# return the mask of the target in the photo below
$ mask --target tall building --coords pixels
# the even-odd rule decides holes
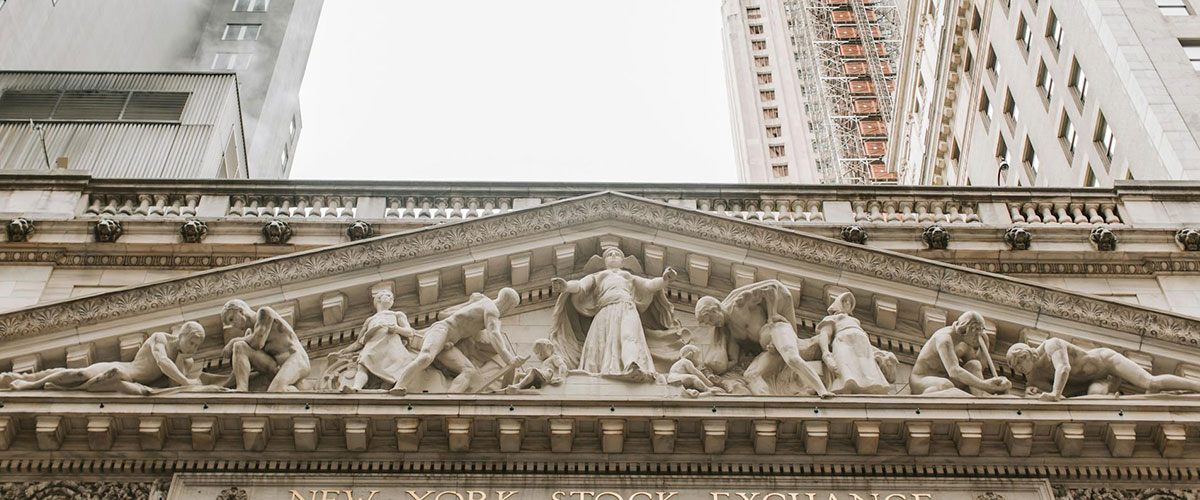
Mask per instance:
[[[909,46],[898,106],[900,137],[889,161],[904,173],[904,182],[958,185],[1057,186],[1110,186],[1121,180],[1200,180],[1200,64],[1200,20],[1191,2],[1183,0],[1128,0],[1103,2],[998,0],[974,1],[921,0],[911,3],[905,39]]]
[[[746,182],[894,183],[897,177],[883,162],[887,149],[896,74],[892,61],[900,51],[901,16],[892,0],[725,0],[723,4],[725,57],[739,179]]]
[[[287,178],[302,124],[298,95],[323,0],[182,0],[166,2],[151,0],[115,0],[100,2],[76,0],[50,1],[9,1],[0,10],[0,70],[123,72],[236,72],[250,178]],[[146,172],[137,176],[155,176],[156,172]]]

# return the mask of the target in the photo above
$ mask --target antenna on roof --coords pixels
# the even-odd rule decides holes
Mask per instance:
[[[30,125],[33,129],[39,133],[41,144],[42,146],[45,164],[48,170],[52,170],[49,160],[48,154],[48,150],[45,139],[44,127],[39,124],[35,124],[31,118],[29,121]]]

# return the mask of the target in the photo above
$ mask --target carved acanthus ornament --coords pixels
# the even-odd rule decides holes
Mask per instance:
[[[1055,500],[1200,500],[1200,489],[1190,488],[1180,488],[1176,489],[1164,488],[1133,488],[1129,489],[1115,488],[1069,488],[1062,486],[1054,486]]]
[[[62,480],[52,481],[13,483],[0,483],[0,499],[75,500],[162,500],[166,495],[167,486],[164,481],[144,482],[118,482],[114,481],[92,482]]]

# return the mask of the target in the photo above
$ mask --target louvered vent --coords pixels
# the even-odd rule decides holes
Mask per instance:
[[[0,120],[45,120],[50,118],[61,94],[59,91],[33,90],[8,90],[0,98]]]
[[[0,95],[0,120],[79,121],[179,122],[190,94],[186,92],[79,90],[60,91],[52,90],[9,90]]]
[[[185,105],[189,97],[189,92],[132,92],[121,120],[142,121],[179,121]]]

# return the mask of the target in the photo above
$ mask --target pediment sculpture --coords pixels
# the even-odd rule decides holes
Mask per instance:
[[[799,331],[793,293],[779,280],[766,280],[739,287],[723,298],[701,297],[694,308],[697,326],[689,331],[676,316],[664,290],[676,274],[669,266],[660,277],[642,277],[639,262],[613,247],[592,258],[582,278],[568,281],[555,277],[553,287],[559,291],[549,324],[521,331],[534,359],[519,354],[501,322],[522,301],[514,288],[501,288],[494,298],[475,292],[464,302],[439,311],[436,322],[421,330],[414,329],[405,313],[394,309],[394,293],[382,283],[371,288],[374,313],[364,319],[352,344],[313,361],[291,324],[270,306],[253,309],[241,299],[228,300],[219,312],[222,326],[244,333],[226,342],[222,354],[232,362],[230,375],[204,374],[194,356],[205,337],[204,327],[193,320],[148,336],[129,362],[101,361],[82,368],[54,368],[31,373],[0,373],[0,389],[111,392],[139,395],[218,391],[288,392],[314,390],[319,392],[462,393],[498,392],[521,394],[575,390],[593,394],[606,380],[612,390],[651,386],[662,397],[722,397],[730,395],[812,396],[892,394],[900,364],[895,354],[875,346],[854,313],[856,302],[852,293],[837,294],[812,332]],[[1053,402],[1064,398],[1113,396],[1124,382],[1146,392],[1200,392],[1200,382],[1173,375],[1155,375],[1122,354],[1107,348],[1083,349],[1061,338],[1049,338],[1034,348],[1019,342],[1007,350],[1007,364],[1026,381],[1025,396]],[[955,322],[934,332],[918,352],[908,378],[911,395],[946,397],[1010,396],[1012,381],[998,374],[990,353],[995,340],[985,332],[985,319],[978,312],[966,311]],[[315,362],[321,375],[316,385],[308,379]]]

